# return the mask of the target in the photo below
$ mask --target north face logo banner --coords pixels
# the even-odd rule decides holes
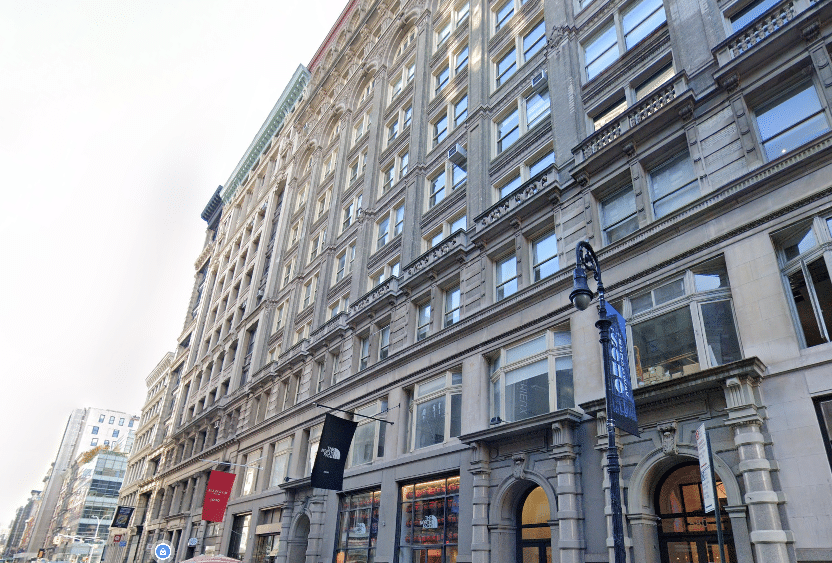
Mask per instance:
[[[325,420],[311,476],[311,486],[329,490],[342,491],[343,476],[346,460],[356,428],[357,423],[327,413]]]

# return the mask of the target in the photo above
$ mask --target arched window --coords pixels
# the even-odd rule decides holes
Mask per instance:
[[[704,513],[700,469],[696,462],[678,466],[667,473],[661,480],[657,488],[655,501],[656,512],[659,517],[659,541],[662,563],[705,561],[718,561],[718,546],[715,514],[712,512],[708,514]],[[722,509],[722,527],[725,550],[724,563],[737,563],[729,518]],[[718,502],[723,508],[728,501],[723,483],[717,479],[716,484]]]
[[[520,504],[517,520],[517,554],[516,561],[521,562],[552,563],[551,542],[551,529],[549,524],[550,510],[548,499],[545,492],[541,487],[537,486],[529,491]]]

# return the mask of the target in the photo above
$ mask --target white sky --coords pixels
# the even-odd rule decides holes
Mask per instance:
[[[144,379],[176,341],[184,322],[194,276],[193,264],[202,247],[206,225],[199,215],[218,185],[226,181],[299,64],[308,64],[348,0],[245,0],[167,0],[75,1],[4,0],[0,9],[0,169],[4,186],[0,230],[0,320],[0,366],[6,390],[0,396],[0,484],[0,529],[7,526],[32,489],[40,489],[72,408],[91,406],[139,414],[145,393]]]

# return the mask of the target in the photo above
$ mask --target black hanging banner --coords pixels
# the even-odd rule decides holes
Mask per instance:
[[[357,423],[327,413],[325,420],[311,476],[311,486],[323,489],[342,491],[343,477],[346,460],[356,428]]]
[[[639,431],[631,382],[626,339],[626,321],[613,307],[607,304],[606,309],[608,313],[607,317],[612,321],[610,328],[610,341],[611,379],[608,392],[611,396],[606,398],[611,403],[615,426],[635,436],[640,436]]]

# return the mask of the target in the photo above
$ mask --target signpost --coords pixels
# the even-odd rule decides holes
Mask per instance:
[[[721,512],[716,492],[715,479],[710,442],[704,422],[697,428],[696,435],[696,439],[702,486],[704,513],[714,512],[716,523],[719,554],[719,559],[720,563],[724,563],[723,555],[724,549],[721,519]]]

